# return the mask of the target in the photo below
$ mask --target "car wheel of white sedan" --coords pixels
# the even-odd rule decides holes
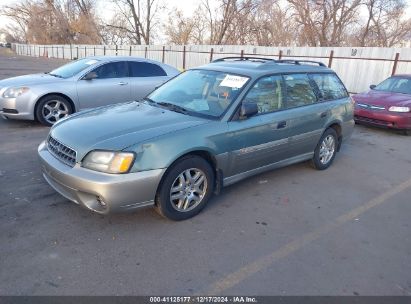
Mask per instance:
[[[57,95],[49,95],[42,98],[39,102],[36,108],[36,117],[38,121],[47,126],[51,126],[52,125],[61,119],[69,115],[73,112],[72,107],[69,101],[65,98],[61,96]]]
[[[192,217],[199,213],[206,205],[213,192],[214,186],[214,175],[213,170],[208,162],[202,158],[197,156],[189,156],[183,158],[176,163],[169,169],[160,186],[156,198],[156,210],[164,217],[174,220],[184,220]]]

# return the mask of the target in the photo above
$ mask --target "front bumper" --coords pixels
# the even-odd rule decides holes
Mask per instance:
[[[45,142],[42,142],[38,149],[38,153],[40,160],[44,178],[55,190],[68,199],[95,212],[105,214],[113,212],[132,210],[141,207],[153,205],[158,185],[166,169],[160,169],[124,174],[108,174],[83,168],[78,163],[73,167],[67,166],[50,154],[46,147]]]
[[[0,114],[5,117],[15,119],[21,119],[34,120],[34,106],[38,97],[31,92],[26,93],[28,94],[24,94],[16,98],[4,98],[0,93]]]
[[[382,127],[390,128],[395,129],[411,129],[411,112],[405,113],[400,113],[390,112],[386,110],[382,111],[375,111],[363,109],[356,107],[354,114],[354,118],[356,122],[364,123]]]

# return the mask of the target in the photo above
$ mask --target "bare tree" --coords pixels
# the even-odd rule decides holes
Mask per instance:
[[[401,42],[409,36],[411,32],[411,19],[406,20],[405,15],[407,7],[406,2],[402,0],[365,0],[364,4],[367,9],[367,18],[364,26],[360,27],[357,34],[357,39],[353,42],[363,46],[375,46],[390,47],[401,44]]]
[[[191,43],[192,41],[195,24],[193,18],[185,18],[181,10],[176,10],[169,14],[168,20],[164,27],[165,31],[165,34],[168,38],[168,42],[172,44],[181,45],[185,45]]]
[[[6,6],[1,9],[0,14],[6,16],[13,21],[14,27],[18,29],[23,35],[26,42],[43,44],[52,43],[99,43],[101,40],[94,12],[95,0],[26,0],[21,2]]]
[[[207,14],[207,21],[209,28],[209,43],[218,45],[227,43],[232,44],[237,40],[234,36],[240,28],[237,25],[238,22],[248,19],[250,13],[255,10],[258,5],[259,1],[255,0],[219,0],[217,8],[213,9],[208,0],[203,0],[202,5],[204,10]],[[241,34],[236,37],[243,37]]]
[[[251,22],[253,28],[251,32],[254,38],[254,43],[258,45],[267,46],[286,46],[295,45],[297,40],[298,34],[291,16],[290,8],[281,4],[280,0],[263,0],[259,6],[253,20]]]
[[[361,0],[309,0],[305,1],[301,0],[287,0],[293,12],[294,20],[301,34],[299,38],[299,43],[304,45],[317,46],[337,46],[342,45],[348,33],[349,28],[357,21],[359,8],[361,4]]]
[[[164,29],[164,33],[168,42],[174,44],[178,44],[182,45],[187,44],[205,44],[209,43],[209,37],[210,31],[207,18],[207,13],[203,5],[199,5],[194,11],[191,16],[187,17],[183,15],[182,11],[175,8],[170,11],[169,16],[165,23],[163,25]]]
[[[27,25],[30,19],[31,13],[30,8],[33,2],[29,1],[25,1],[27,2],[18,3],[14,5],[7,5],[2,7],[0,11],[0,15],[7,17],[13,22],[7,26],[3,31],[6,32],[15,39],[23,42],[27,42],[26,31],[27,33]]]
[[[107,32],[111,29],[122,32],[123,35],[129,39],[132,44],[137,44],[139,45],[143,43],[150,44],[155,34],[155,30],[159,23],[159,19],[158,21],[160,11],[165,9],[165,5],[159,0],[113,0],[113,2],[116,6],[117,10],[116,22],[111,22],[106,24]]]

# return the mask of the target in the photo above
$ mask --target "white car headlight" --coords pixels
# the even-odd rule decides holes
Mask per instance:
[[[127,173],[131,167],[135,158],[135,154],[130,152],[123,152],[101,151],[92,151],[87,154],[82,163],[82,167],[93,170],[108,173]]]
[[[389,109],[390,112],[410,112],[410,107],[396,106],[391,106]]]
[[[10,88],[6,90],[3,94],[3,97],[6,98],[15,98],[29,91],[29,88],[27,87],[19,87],[15,88]]]

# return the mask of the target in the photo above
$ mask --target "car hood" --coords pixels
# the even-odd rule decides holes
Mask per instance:
[[[62,121],[51,129],[50,135],[57,140],[73,149],[77,151],[77,160],[81,160],[89,151],[98,149],[119,151],[136,144],[147,140],[156,137],[183,129],[210,122],[209,120],[174,112],[144,103],[138,102],[131,102],[103,107],[75,114]]]
[[[0,88],[8,87],[23,86],[35,85],[40,84],[53,82],[60,81],[64,81],[65,79],[60,78],[46,74],[42,73],[44,74],[35,74],[20,76],[9,78],[2,80],[0,80]]]
[[[362,103],[381,106],[411,106],[411,95],[399,93],[389,92],[374,90],[367,91],[369,92],[353,95],[353,99],[357,102]]]

